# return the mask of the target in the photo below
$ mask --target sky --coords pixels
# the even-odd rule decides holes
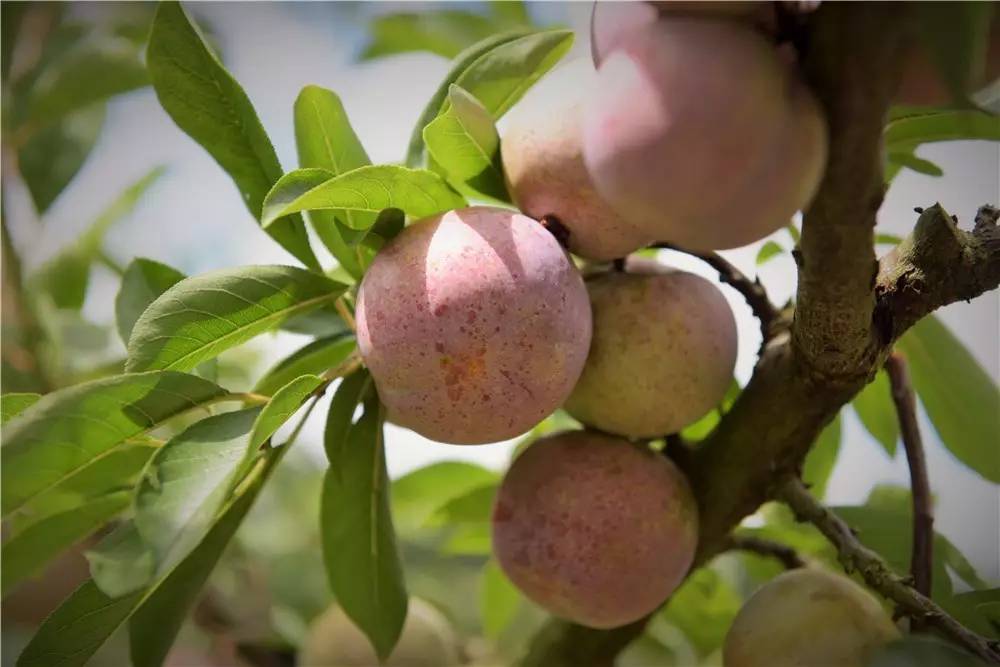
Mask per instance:
[[[138,255],[160,260],[190,274],[250,263],[291,263],[291,258],[257,227],[227,176],[195,142],[183,134],[161,109],[149,88],[113,100],[101,141],[77,178],[46,216],[44,227],[30,224],[16,192],[10,193],[17,243],[29,266],[37,266],[78,235],[117,193],[157,164],[168,169],[129,219],[114,229],[108,239],[109,254],[124,262]],[[400,160],[416,116],[450,67],[446,60],[429,54],[409,54],[361,63],[355,61],[365,39],[365,21],[376,12],[421,9],[417,3],[205,3],[188,7],[196,18],[209,21],[228,67],[250,96],[286,170],[296,167],[291,104],[303,86],[314,83],[335,90],[341,97],[351,121],[374,163]],[[1000,146],[982,141],[928,145],[918,153],[943,167],[946,176],[934,178],[905,171],[898,176],[879,214],[878,231],[905,236],[917,218],[912,209],[938,201],[968,225],[980,204],[1000,202]],[[1000,583],[1000,490],[964,467],[944,448],[921,411],[932,488],[938,499],[936,528],[955,541],[988,580]],[[882,483],[909,484],[902,447],[892,461],[866,432],[851,411],[844,410],[842,451],[829,485],[827,499],[832,504],[863,503],[873,485]],[[386,436],[389,473],[395,477],[433,461],[462,459],[499,469],[508,462],[513,443],[466,447],[437,444],[390,425]],[[995,379],[1000,375],[1000,296],[995,292],[970,303],[955,304],[939,311],[939,316]],[[758,269],[754,261],[761,242],[723,254],[748,275],[758,274],[775,301],[783,304],[795,291],[795,266],[789,255],[778,258]],[[589,53],[587,22],[589,3],[533,3],[530,10],[537,20],[571,25],[578,33],[571,59]],[[751,374],[761,336],[755,319],[736,291],[722,286],[737,318],[740,340],[737,377],[743,385]],[[98,322],[112,322],[117,278],[98,268],[85,308],[86,317]],[[258,345],[264,356],[276,358],[305,343],[305,339],[282,333]],[[321,461],[322,411],[315,411],[302,442]],[[692,257],[664,252],[663,262],[715,279],[711,271]]]

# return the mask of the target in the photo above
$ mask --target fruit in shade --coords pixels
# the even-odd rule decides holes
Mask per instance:
[[[663,455],[613,436],[586,431],[571,431],[542,438],[527,448],[513,463],[499,488],[493,514],[493,550],[506,576],[530,599],[555,615],[594,628],[611,628],[632,622],[655,610],[682,581],[692,562],[697,542],[697,508],[684,474]]]
[[[725,667],[773,667],[777,665],[823,665],[833,667],[863,667],[880,647],[899,637],[899,632],[879,603],[871,594],[848,578],[821,569],[801,568],[780,575],[762,587],[750,598],[737,615],[724,641],[723,656]]]
[[[448,622],[440,612],[425,601],[410,597],[407,616],[398,643],[387,660],[381,664],[387,667],[448,667],[459,664],[456,638]],[[297,664],[303,667],[372,667],[380,664],[368,640],[339,607],[331,607],[313,622],[299,656]]]
[[[694,274],[673,270],[648,262],[629,262],[628,272],[610,271],[587,279],[593,315],[592,345],[582,374],[564,408],[583,423],[607,432],[635,438],[661,436],[679,431],[719,405],[732,381],[737,352],[737,332],[734,316],[723,294],[710,282]]]
[[[356,311],[358,346],[392,421],[434,440],[458,444],[476,444],[508,439],[528,430],[564,402],[580,374],[591,338],[591,313],[582,278],[554,237],[539,222],[509,210],[487,207],[469,207],[422,220],[406,228],[378,253],[360,285]]]
[[[569,231],[568,243],[571,252],[589,259],[603,261],[622,257],[648,244],[651,239],[626,222],[600,198],[590,180],[582,155],[581,105],[596,75],[592,65],[584,58],[560,67],[541,80],[512,111],[502,139],[501,154],[510,192],[519,208],[526,214],[537,219],[552,215]]]
[[[787,224],[796,211],[807,205],[819,184],[826,155],[826,129],[818,104],[766,37],[739,22],[672,17],[635,30],[602,64],[584,118],[584,159],[597,190],[625,219],[651,236],[695,251],[738,247],[761,238]]]

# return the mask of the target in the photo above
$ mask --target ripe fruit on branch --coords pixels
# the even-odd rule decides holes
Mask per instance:
[[[589,259],[604,261],[622,257],[648,244],[652,239],[625,221],[600,198],[590,180],[582,156],[582,103],[596,75],[589,61],[580,59],[560,67],[540,81],[514,109],[509,116],[509,124],[502,138],[501,151],[505,174],[515,202],[524,213],[537,219],[554,215],[569,232],[569,248],[576,254]]]
[[[590,352],[582,374],[564,408],[579,421],[604,431],[632,437],[654,437],[677,432],[720,404],[732,380],[737,353],[737,334],[734,316],[722,293],[709,281],[690,273],[670,270],[656,264],[631,262],[627,273],[612,271],[587,279],[593,314],[593,334]]]
[[[663,455],[612,436],[585,431],[573,431],[550,436],[537,441],[515,460],[500,486],[493,514],[493,548],[502,570],[526,596],[555,615],[595,628],[609,628],[632,622],[655,610],[682,581],[692,562],[697,541],[697,507],[684,475]]]
[[[877,600],[864,589],[846,577],[823,570],[808,568],[802,568],[781,574],[758,590],[741,609],[728,632],[724,646],[724,667],[772,667],[776,665],[835,665],[839,667],[863,667],[876,650],[899,636],[899,632]]]
[[[563,403],[578,378],[588,350],[591,334],[591,313],[583,281],[560,245],[538,222],[512,211],[488,207],[468,207],[416,222],[405,229],[379,252],[363,279],[357,299],[357,330],[359,350],[373,377],[390,419],[431,439],[456,444],[477,444],[507,439],[525,432]]]
[[[456,639],[447,621],[442,614],[429,604],[417,598],[410,598],[407,615],[399,641],[387,661],[381,664],[385,667],[449,667],[459,664]],[[380,664],[368,640],[339,607],[331,607],[314,621],[299,656],[297,664],[307,667],[369,667]]]
[[[819,183],[826,155],[826,128],[817,102],[767,38],[740,22],[671,16],[632,31],[602,64],[584,118],[584,157],[597,190],[625,219],[651,236],[695,251],[737,247],[755,241],[787,224],[796,211],[807,205]]]

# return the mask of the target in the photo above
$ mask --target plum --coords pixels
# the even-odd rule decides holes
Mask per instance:
[[[570,431],[542,438],[527,448],[512,464],[499,489],[493,511],[493,550],[504,573],[526,596],[556,616],[595,628],[610,628],[630,623],[654,611],[683,580],[692,562],[697,542],[697,507],[685,477],[668,458],[652,450],[609,435],[586,431]]]
[[[587,285],[593,313],[593,334],[590,352],[580,379],[564,408],[579,421],[604,431],[630,437],[654,437],[677,432],[720,404],[731,382],[737,354],[737,332],[734,316],[723,295],[711,282],[693,274],[671,270],[653,263],[630,263],[627,272],[611,271],[588,278]]]
[[[593,66],[583,58],[558,68],[540,81],[513,110],[502,139],[501,152],[506,178],[515,202],[524,213],[537,219],[552,215],[567,229],[569,249],[579,256],[598,261],[605,261],[621,257],[648,244],[651,238],[626,222],[600,198],[590,180],[582,155],[581,104],[595,76]]]
[[[377,254],[359,289],[356,312],[358,345],[391,420],[436,441],[458,444],[479,444],[507,439],[525,432],[564,402],[580,374],[591,339],[591,312],[582,278],[552,234],[534,220],[510,210],[488,207],[472,207],[452,211],[411,224]]]
[[[846,577],[816,568],[801,568],[781,574],[758,590],[739,611],[726,637],[723,650],[725,667],[772,667],[776,665],[826,665],[840,667],[863,667],[881,646],[899,637],[899,632],[879,603],[870,593]]]

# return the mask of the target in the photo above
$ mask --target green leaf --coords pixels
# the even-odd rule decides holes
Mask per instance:
[[[446,175],[458,183],[467,184],[475,191],[500,200],[509,199],[503,177],[499,151],[500,141],[492,116],[475,98],[454,83],[449,89],[448,109],[424,128],[424,139],[433,161],[443,169]]]
[[[1000,483],[1000,458],[997,454],[996,437],[1000,430],[1000,389],[957,338],[933,315],[920,321],[897,342],[896,348],[905,355],[909,363],[913,385],[940,438],[949,451],[965,464],[990,481]]]
[[[834,468],[841,444],[841,418],[840,413],[823,429],[803,463],[802,480],[820,500],[824,497],[828,480]]]
[[[131,41],[104,34],[84,41],[48,67],[32,88],[25,115],[32,123],[43,126],[107,98],[145,86],[149,82],[146,70],[142,63],[140,49]]]
[[[368,638],[380,660],[387,658],[397,642],[406,616],[407,596],[389,508],[389,484],[384,457],[381,408],[376,398],[368,398],[360,420],[348,430],[342,446],[335,448],[324,481],[321,505],[321,526],[324,561],[330,585],[340,606]]]
[[[918,173],[931,176],[938,177],[942,176],[944,172],[941,167],[934,163],[922,158],[918,157],[914,153],[906,151],[895,151],[887,153],[887,160],[889,164],[887,168],[889,173],[893,177],[902,168],[908,168]],[[892,181],[891,177],[886,181]]]
[[[367,371],[362,369],[346,377],[338,386],[331,401],[325,426],[324,437],[324,448],[329,461],[339,460],[343,455],[342,448],[346,446],[348,435],[351,429],[355,409],[371,386],[371,378]]]
[[[316,273],[290,266],[269,265],[242,267],[212,272],[180,281],[161,295],[145,310],[136,323],[129,341],[126,370],[130,372],[154,369],[188,369],[277,326],[290,317],[335,301],[345,291],[345,286]]]
[[[984,590],[978,590],[956,595],[949,599],[942,602],[942,606],[958,621],[974,632],[996,639],[1000,639],[1000,588],[993,588]]]
[[[346,334],[339,334],[311,342],[280,361],[263,375],[252,390],[257,394],[272,395],[279,389],[299,376],[310,374],[319,374],[341,365],[356,348],[356,341],[353,336]]]
[[[256,407],[212,416],[194,424],[170,440],[153,456],[136,490],[135,499],[135,525],[143,541],[153,551],[157,574],[161,574],[181,561],[205,535],[233,486],[247,456],[249,438],[262,408]]]
[[[323,379],[315,375],[306,374],[293,379],[278,390],[264,407],[254,424],[249,443],[249,451],[252,452],[263,445],[276,433],[278,429],[294,415],[313,392],[323,383]]]
[[[435,511],[433,518],[446,524],[477,524],[486,525],[490,523],[492,511],[498,489],[498,483],[495,482],[473,488],[468,491],[450,499]]]
[[[707,655],[721,646],[724,638],[743,601],[738,592],[717,572],[709,567],[702,567],[692,573],[674,593],[661,613],[664,618],[680,629],[702,656]]]
[[[0,450],[0,468],[2,512],[4,518],[36,497],[82,472],[141,434],[186,411],[219,400],[228,394],[223,388],[197,377],[177,372],[151,372],[113,377],[81,384],[46,395],[7,425],[3,433],[3,446]]]
[[[136,258],[127,266],[121,281],[121,285],[115,301],[116,325],[121,339],[127,344],[136,321],[149,305],[169,288],[186,277],[183,273],[167,265],[150,259]]]
[[[935,65],[940,76],[950,91],[955,102],[966,105],[978,82],[983,79],[993,8],[992,3],[964,2],[960,3],[922,3],[915,6],[918,27],[923,50]]]
[[[306,174],[300,170],[284,175],[268,194],[265,201],[264,226],[291,213],[309,210],[333,210],[348,209],[376,214],[386,208],[397,208],[414,218],[421,218],[464,206],[466,201],[451,189],[441,177],[434,172],[391,165],[375,165],[358,168],[314,186],[317,173],[313,170]],[[373,218],[345,220],[345,224],[374,224]]]
[[[333,92],[317,86],[306,86],[299,94],[294,107],[295,134],[300,166],[304,168],[321,168],[330,174],[324,180],[370,164],[370,160],[349,121],[339,97]],[[327,211],[317,210],[308,214],[314,228],[326,247],[348,273],[356,279],[360,278],[363,272],[357,250],[349,246],[358,240],[354,229],[362,229],[370,225],[368,218],[374,219],[374,214],[353,210]]]
[[[103,592],[114,598],[129,594],[141,589],[155,577],[156,561],[154,553],[143,540],[136,527],[134,521],[128,521],[119,526],[85,554],[89,563],[92,579]]]
[[[7,595],[17,584],[39,572],[62,551],[81,540],[128,507],[131,495],[123,491],[92,500],[81,507],[49,517],[32,525],[4,544],[2,550],[2,595]]]
[[[0,396],[0,424],[4,424],[14,417],[21,413],[40,399],[42,395],[35,393],[7,393]]]
[[[496,48],[525,36],[533,34],[533,30],[521,28],[487,38],[470,46],[456,56],[454,64],[422,112],[412,132],[407,149],[405,164],[410,167],[422,166],[424,149],[423,130],[439,113],[447,98],[450,85],[456,82],[462,74],[481,58]]]
[[[891,459],[895,456],[899,434],[899,425],[896,410],[891,397],[891,389],[887,374],[884,370],[879,370],[875,377],[874,381],[864,388],[852,401],[852,406],[865,428],[882,446]]]
[[[1000,140],[1000,118],[981,111],[959,110],[948,110],[899,118],[888,123],[884,131],[884,140],[889,153],[910,152],[918,145],[926,143],[967,140],[983,140],[996,141]]]
[[[158,5],[147,49],[147,67],[161,105],[180,128],[202,146],[232,178],[251,214],[260,220],[265,195],[283,173],[274,149],[246,93],[209,48],[178,2],[164,1]],[[268,227],[266,231],[289,252],[311,269],[319,269],[319,264],[310,247],[304,221],[298,216],[290,216]]]
[[[902,242],[902,238],[898,236],[890,234],[882,233],[877,233],[875,236],[875,244],[893,245],[897,245]]]
[[[480,487],[497,484],[500,475],[483,467],[470,463],[455,461],[445,461],[423,467],[395,480],[391,490],[393,513],[400,531],[414,531],[424,526],[430,517],[450,501]]]
[[[105,104],[96,104],[71,114],[55,123],[35,131],[18,150],[18,164],[21,174],[39,214],[44,214],[80,170],[100,136],[106,114]]]
[[[880,648],[867,663],[868,667],[975,667],[982,664],[967,653],[946,642],[927,635],[911,634]]]
[[[394,54],[421,51],[429,52],[451,59],[471,44],[488,37],[497,31],[497,26],[488,18],[471,12],[456,10],[441,10],[416,13],[395,13],[376,17],[370,24],[371,36],[361,55],[363,61]]]
[[[500,22],[511,25],[532,25],[532,21],[528,11],[526,3],[521,0],[490,0],[489,4],[492,13]]]
[[[342,318],[333,304],[328,304],[317,309],[293,316],[280,325],[280,330],[316,337],[326,337],[350,333],[350,329]]]
[[[101,250],[105,236],[111,227],[131,213],[140,199],[165,170],[161,167],[156,167],[132,184],[107,207],[78,239],[48,262],[32,277],[32,284],[48,292],[57,307],[78,310],[83,306],[88,286],[91,265]]]
[[[481,575],[479,608],[481,621],[484,635],[491,640],[496,641],[512,621],[521,603],[521,596],[517,589],[508,580],[494,559],[490,559],[484,567]]]
[[[760,249],[755,260],[758,267],[776,257],[785,253],[785,249],[777,243],[773,241],[767,241]]]
[[[682,436],[686,439],[698,441],[705,438],[716,427],[722,416],[730,409],[741,392],[741,388],[734,377],[728,388],[719,407],[710,411],[697,421],[682,430]]]

